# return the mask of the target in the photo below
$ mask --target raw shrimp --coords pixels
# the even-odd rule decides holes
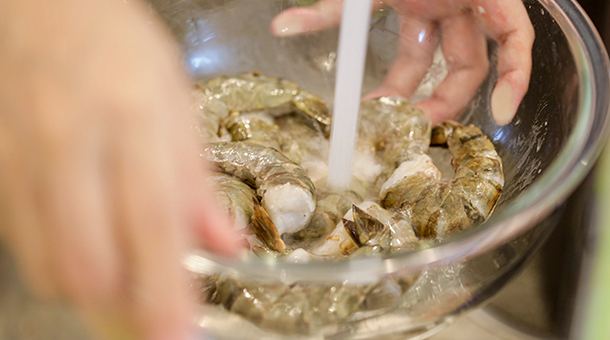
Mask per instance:
[[[217,173],[210,177],[216,190],[215,192],[216,200],[220,207],[225,209],[230,217],[233,219],[233,225],[239,229],[243,229],[250,225],[252,221],[252,217],[254,213],[254,205],[256,201],[256,195],[253,189],[236,177],[222,173]]]
[[[364,318],[374,311],[380,312],[399,303],[401,295],[410,288],[414,280],[409,277],[387,277],[374,284],[364,285],[352,285],[341,283],[332,284],[298,283],[291,284],[245,281],[234,279],[223,275],[206,277],[200,280],[205,301],[223,306],[229,311],[237,314],[262,328],[289,334],[294,333],[309,334],[318,330],[325,326],[342,322],[355,317],[356,313],[361,313]]]
[[[246,113],[242,114],[234,113],[229,116],[222,124],[227,130],[231,136],[233,141],[247,141],[274,148],[279,150],[285,139],[282,132],[281,132],[271,116],[264,112],[257,112],[255,113]]]
[[[225,103],[229,111],[246,112],[264,110],[272,115],[281,115],[297,110],[316,120],[320,124],[326,128],[331,125],[331,114],[323,100],[308,92],[301,90],[295,82],[275,77],[265,75],[259,72],[248,72],[240,75],[231,77],[223,76],[212,79],[201,85],[207,95],[212,96]]]
[[[224,276],[207,279],[205,290],[207,294],[207,300],[212,303],[222,305],[228,310],[241,316],[264,329],[270,329],[281,332],[306,334],[315,329],[336,322],[345,320],[357,311],[367,296],[362,287],[351,286],[340,284],[333,285],[299,284],[288,285],[283,283],[247,282],[234,279]]]
[[[288,159],[275,149],[248,142],[221,142],[210,144],[204,151],[204,155],[212,162],[225,172],[237,177],[256,188],[258,196],[262,198],[261,202],[280,234],[293,233],[305,227],[311,218],[316,205],[314,185],[301,167]]]
[[[455,174],[452,180],[446,183],[440,183],[439,177],[425,175],[426,170],[414,173],[409,178],[410,183],[401,183],[402,194],[399,189],[392,191],[392,199],[385,199],[384,206],[402,211],[409,216],[420,238],[441,238],[454,234],[482,222],[488,218],[499,198],[504,184],[504,179],[501,160],[493,145],[483,133],[475,125],[464,126],[458,123],[450,121],[445,122],[434,128],[432,135],[432,145],[448,146]]]
[[[401,250],[411,250],[453,234],[483,221],[490,215],[502,190],[504,180],[501,161],[492,144],[477,127],[446,122],[433,129],[422,113],[407,100],[397,96],[372,99],[362,102],[358,142],[351,188],[345,192],[326,192],[324,188],[327,166],[330,115],[325,103],[290,81],[252,72],[233,77],[219,77],[201,84],[198,92],[201,114],[207,116],[199,126],[210,141],[217,141],[227,135],[234,142],[216,142],[208,145],[203,154],[227,174],[216,180],[221,188],[219,199],[228,210],[249,225],[256,236],[249,235],[253,253],[264,260],[300,263],[341,260],[349,256],[378,256]],[[373,284],[360,285],[302,282],[265,282],[248,279],[244,281],[224,275],[203,277],[206,301],[219,305],[262,328],[280,332],[310,334],[326,326],[372,316],[404,301],[416,276],[398,272]],[[429,145],[449,147],[455,175],[451,181],[442,184],[441,175],[428,154]],[[375,202],[362,200],[373,197]]]
[[[219,205],[226,210],[228,214],[233,220],[233,225],[239,230],[245,229],[243,235],[250,239],[247,235],[255,234],[258,241],[251,240],[253,247],[257,247],[259,241],[267,248],[275,252],[284,253],[286,249],[285,245],[273,223],[266,212],[260,205],[253,189],[238,178],[224,173],[217,173],[209,178],[214,184],[216,191],[216,200]]]
[[[273,250],[266,246],[256,245],[252,247],[252,252],[260,258],[266,260],[271,260],[271,259],[289,263],[308,263],[314,261],[318,262],[325,261],[332,261],[337,259],[334,257],[330,257],[317,255],[310,252],[302,248],[290,249],[286,249],[283,253]]]
[[[316,186],[320,187],[325,186],[328,169],[327,161],[329,148],[329,142],[322,131],[317,124],[313,124],[309,118],[298,114],[291,114],[276,118],[276,121],[281,131],[291,138],[285,138],[281,151],[289,158],[301,165],[306,171]],[[356,166],[354,177],[349,189],[342,193],[354,201],[362,201],[367,194],[371,183],[380,174],[381,168],[376,167],[373,157],[369,158],[363,157],[362,153],[358,153],[355,160]]]
[[[427,152],[430,144],[430,124],[426,119],[422,111],[415,107],[407,100],[398,96],[374,98],[362,102],[360,111],[361,117],[361,122],[359,130],[359,141],[375,149],[380,159],[388,166],[392,167],[392,170],[399,166],[402,162],[410,160],[415,156]]]
[[[315,245],[311,250],[312,253],[321,256],[340,258],[348,256],[354,253],[358,248],[344,226],[342,222],[338,222],[332,232],[326,237]]]
[[[359,176],[368,179],[370,195],[378,195],[381,186],[387,178],[391,177],[395,180],[403,178],[404,162],[410,162],[427,153],[430,142],[430,124],[424,116],[423,112],[415,107],[407,100],[398,96],[391,96],[372,99],[362,102],[360,111],[361,119],[357,148],[362,155],[373,154],[382,167],[374,176]],[[366,169],[366,167],[359,166],[354,174],[357,178],[359,169]],[[382,192],[381,200],[385,199]]]
[[[281,254],[286,251],[286,247],[284,241],[282,240],[279,232],[267,213],[258,203],[254,197],[253,200],[253,204],[254,210],[252,220],[252,228],[259,241],[263,242],[265,248]]]
[[[382,207],[391,208],[407,205],[411,205],[429,195],[437,189],[442,178],[441,173],[427,154],[422,153],[414,155],[412,159],[404,162],[397,168],[381,187],[379,196]]]
[[[373,203],[364,204],[365,210],[355,205],[352,208],[352,220],[344,218],[343,221],[344,226],[354,242],[359,247],[378,247],[381,252],[388,252],[399,249],[414,249],[419,241],[410,222],[401,214],[384,209],[378,205]]]
[[[306,163],[319,162],[324,163],[328,155],[328,151],[329,143],[323,132],[317,124],[312,124],[311,119],[299,114],[290,114],[275,118],[280,130],[290,137],[285,140],[280,150],[289,158],[307,168],[322,167],[321,171],[326,171],[326,167],[319,164],[315,164],[307,166]]]
[[[313,246],[319,242],[319,238],[329,233],[341,219],[344,213],[349,210],[352,201],[343,195],[335,193],[329,193],[318,197],[316,209],[311,219],[306,227],[292,234],[286,234],[282,237],[272,221],[264,209],[254,200],[254,211],[252,219],[252,227],[258,239],[262,244],[253,247],[252,251],[260,257],[270,257],[289,262],[308,262],[313,259],[322,260],[328,260],[333,258],[331,257],[315,254],[310,251]]]
[[[304,248],[309,251],[315,244],[319,243],[319,238],[330,233],[348,210],[354,202],[348,196],[336,193],[318,193],[316,209],[308,225],[303,229],[291,235],[285,236],[285,241],[293,247]]]
[[[196,117],[196,127],[197,131],[201,137],[202,141],[207,142],[216,142],[220,140],[219,135],[223,134],[220,132],[221,122],[229,116],[229,110],[224,102],[212,96],[206,95],[201,86],[196,84],[195,88],[192,92],[195,104]]]
[[[311,251],[315,254],[323,256],[333,256],[338,257],[351,255],[363,247],[377,247],[378,252],[388,252],[392,249],[414,249],[419,241],[409,220],[402,215],[393,211],[386,210],[374,202],[367,201],[354,206],[346,213],[329,236],[317,244]]]

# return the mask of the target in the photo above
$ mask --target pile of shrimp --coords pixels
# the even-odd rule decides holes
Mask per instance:
[[[223,76],[196,84],[193,94],[196,100],[197,126],[203,145],[203,155],[213,166],[216,174],[211,178],[218,202],[227,212],[250,245],[251,253],[260,257],[272,257],[282,261],[299,262],[338,260],[354,256],[377,255],[416,249],[424,242],[437,242],[481,223],[490,216],[500,196],[504,182],[502,162],[491,142],[477,127],[449,121],[432,128],[422,112],[405,99],[397,96],[370,99],[362,102],[354,172],[350,187],[340,193],[326,187],[327,163],[331,114],[323,100],[303,90],[295,82],[250,71],[234,77]],[[394,292],[399,295],[410,287],[411,279],[387,279],[380,288],[375,286],[355,288],[285,284],[263,286],[241,282],[227,277],[211,276],[204,279],[207,300],[219,304],[257,324],[293,325],[290,329],[311,329],[313,324],[322,325],[347,318],[374,299],[368,294]],[[342,295],[349,303],[343,310],[313,322],[313,314],[285,313],[286,303],[283,299],[295,299],[309,289],[319,291],[324,295]],[[428,153],[431,146],[446,147],[451,155],[454,177],[445,181]],[[320,313],[324,308],[314,306],[309,295],[307,305]],[[329,303],[328,299],[320,298],[319,304]],[[271,317],[278,307],[277,318]]]
[[[194,91],[198,110],[198,129],[205,144],[203,154],[215,167],[217,174],[212,179],[217,190],[218,203],[228,212],[250,242],[252,251],[257,254],[274,254],[278,257],[286,256],[288,261],[304,261],[316,258],[333,259],[346,257],[356,252],[381,253],[414,248],[424,239],[437,241],[483,222],[491,213],[501,193],[504,182],[501,160],[490,141],[477,127],[449,121],[432,128],[421,111],[401,97],[383,97],[362,102],[355,171],[350,189],[335,193],[325,186],[331,117],[327,106],[320,98],[303,90],[294,82],[253,72],[234,77],[218,77],[197,85]],[[449,149],[455,174],[451,181],[441,182],[441,174],[428,154],[429,146],[443,146]]]

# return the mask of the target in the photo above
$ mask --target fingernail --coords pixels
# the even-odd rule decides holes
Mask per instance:
[[[491,106],[492,114],[496,122],[501,125],[505,125],[510,123],[515,114],[516,110],[515,105],[513,101],[513,90],[512,86],[509,82],[505,81],[497,85],[493,92],[491,100]]]
[[[275,19],[272,24],[272,31],[275,36],[280,37],[286,37],[300,34],[306,31],[302,19],[291,15],[281,15]]]

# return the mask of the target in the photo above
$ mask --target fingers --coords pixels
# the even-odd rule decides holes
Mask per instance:
[[[477,28],[472,16],[469,11],[444,20],[441,27],[443,34],[442,46],[448,69],[448,74],[441,84],[436,88],[432,98],[421,102],[416,105],[425,112],[434,125],[446,120],[455,118],[459,113],[469,102],[488,73],[489,65],[486,38],[484,34]]]
[[[41,219],[36,207],[37,203],[34,186],[34,168],[30,162],[31,157],[35,157],[31,150],[24,152],[23,143],[33,143],[27,132],[32,130],[31,124],[22,124],[11,116],[11,112],[29,112],[33,101],[30,95],[36,92],[26,91],[29,99],[16,103],[12,99],[21,98],[19,94],[24,87],[16,80],[20,74],[13,69],[0,68],[7,81],[0,83],[0,104],[2,108],[0,116],[0,161],[2,165],[2,176],[0,176],[0,236],[13,253],[18,266],[32,291],[43,297],[51,298],[55,297],[56,285],[52,280],[50,263],[44,237],[41,231]],[[4,60],[0,60],[0,65],[8,65]]]
[[[203,170],[198,174],[192,174],[190,183],[187,185],[191,190],[189,197],[191,197],[191,205],[188,214],[191,219],[191,224],[194,228],[198,240],[202,242],[203,247],[212,251],[229,256],[236,256],[242,247],[241,238],[230,223],[227,217],[222,212],[223,210],[218,207],[214,199],[214,195],[210,195],[212,190],[203,179]]]
[[[178,165],[173,152],[178,146],[172,133],[172,122],[153,111],[148,114],[136,111],[133,122],[119,125],[122,130],[117,132],[114,148],[115,200],[116,231],[122,244],[123,255],[129,266],[126,272],[126,307],[139,334],[144,339],[185,339],[189,331],[189,323],[192,311],[188,296],[188,284],[186,273],[181,266],[181,257],[186,251],[186,237],[187,221],[181,213],[184,201],[179,188]],[[169,106],[159,105],[155,110],[169,112]]]
[[[492,94],[491,105],[494,118],[500,125],[508,124],[513,118],[520,103],[528,89],[532,64],[532,48],[535,37],[535,33],[527,12],[521,0],[505,0],[501,1],[483,0],[473,0],[473,11],[480,23],[487,33],[499,43],[498,52],[498,70],[499,78]]]
[[[401,31],[398,49],[398,57],[393,63],[389,70],[381,88],[365,96],[366,99],[392,95],[400,95],[407,98],[413,93],[424,77],[433,61],[434,51],[439,39],[437,26],[434,22],[409,17],[405,15],[401,15]]]
[[[87,125],[72,131],[82,135],[79,143],[73,143],[73,134],[66,131],[66,118],[70,115],[64,101],[65,97],[58,94],[62,86],[49,82],[47,77],[42,76],[29,80],[27,88],[38,95],[24,107],[34,120],[3,122],[2,129],[12,125],[11,131],[3,131],[0,149],[0,158],[5,165],[2,191],[5,196],[1,206],[10,209],[6,215],[9,219],[8,240],[16,255],[16,259],[35,291],[48,298],[62,297],[81,305],[96,303],[106,300],[115,294],[118,281],[118,262],[106,213],[100,199],[102,187],[98,171],[100,167],[94,165],[99,152],[92,150],[94,134],[84,133],[90,129]],[[73,104],[78,100],[65,100]],[[42,108],[47,114],[40,114]]]
[[[61,297],[68,297],[79,306],[106,304],[119,293],[122,274],[119,259],[119,254],[108,206],[108,196],[102,180],[106,178],[98,156],[100,152],[89,147],[81,147],[89,143],[83,138],[80,144],[72,144],[75,150],[65,149],[64,159],[56,158],[56,163],[45,170],[45,179],[39,183],[40,195],[43,201],[40,207],[44,223],[42,229],[53,265],[54,281],[59,283]]]
[[[24,275],[25,281],[33,292],[43,298],[56,298],[57,286],[52,279],[49,254],[41,228],[40,217],[35,208],[36,204],[33,193],[33,183],[24,174],[26,169],[22,167],[17,167],[11,164],[11,158],[3,158],[3,179],[0,184],[2,195],[2,232],[3,240],[15,255],[15,260]]]
[[[104,303],[116,295],[120,280],[120,273],[118,253],[109,215],[108,196],[103,183],[106,176],[100,155],[103,154],[100,134],[94,133],[97,122],[67,113],[83,103],[61,94],[62,89],[53,82],[48,83],[48,78],[41,78],[34,82],[38,95],[36,112],[45,112],[38,115],[32,127],[34,131],[32,138],[39,147],[34,167],[37,171],[34,178],[37,191],[34,196],[38,198],[37,206],[43,223],[39,232],[43,234],[51,263],[51,269],[54,274],[53,281],[57,283],[60,296],[68,297],[79,306]],[[72,129],[73,124],[78,124],[81,129]]]
[[[512,120],[521,101],[528,89],[531,69],[531,53],[535,34],[526,10],[521,0],[469,0],[455,3],[453,7],[443,2],[423,2],[417,1],[391,2],[402,17],[404,26],[418,26],[413,23],[405,23],[407,17],[416,17],[425,22],[447,21],[451,22],[460,21],[451,14],[463,12],[464,5],[470,8],[481,28],[499,43],[498,56],[498,68],[499,78],[491,98],[492,115],[499,124],[507,124]],[[271,26],[272,33],[277,36],[289,36],[309,32],[315,32],[340,25],[342,0],[323,0],[312,6],[291,8],[283,12],[274,19]],[[401,48],[400,56],[391,67],[388,77],[380,89],[366,96],[368,98],[394,94],[410,96],[423,77],[433,54],[425,52],[426,46],[413,48],[418,40],[411,34]],[[480,72],[487,63],[468,68],[471,65],[455,65],[456,69],[446,80],[437,91],[431,102],[419,103],[421,107],[429,111],[430,117],[436,120],[454,117],[465,105],[458,97],[462,95],[474,95],[473,88],[478,87]],[[455,37],[450,28],[443,28],[443,40],[447,40],[447,32]],[[382,1],[377,1],[374,8],[383,8]],[[454,90],[447,87],[452,83],[457,85]],[[460,54],[473,54],[474,50]],[[476,45],[480,41],[477,33]],[[460,41],[467,42],[462,38],[457,36]],[[458,18],[464,14],[457,14]],[[433,37],[434,33],[427,36]]]
[[[322,0],[309,7],[293,7],[286,10],[281,13],[274,18],[271,24],[271,30],[272,34],[278,37],[284,37],[296,35],[304,33],[311,33],[320,31],[339,26],[341,19],[343,0]],[[373,1],[373,10],[377,10],[384,7],[383,1],[379,0]]]

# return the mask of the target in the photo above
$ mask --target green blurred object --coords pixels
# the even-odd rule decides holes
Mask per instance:
[[[581,339],[586,340],[606,340],[610,339],[610,142],[606,147],[598,164],[595,189],[596,200],[597,204],[596,229],[596,234],[593,235],[594,239],[595,248],[593,252],[594,256],[591,266],[591,275],[589,283],[587,301],[583,316],[581,319]]]
[[[297,6],[310,6],[317,2],[319,0],[297,0]]]

